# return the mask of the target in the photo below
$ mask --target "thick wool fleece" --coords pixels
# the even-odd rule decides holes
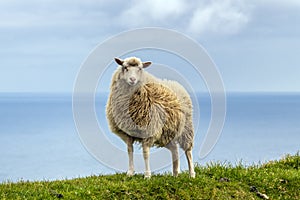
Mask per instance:
[[[148,143],[150,147],[154,145],[156,146],[163,147],[172,142],[178,143],[182,149],[187,150],[192,148],[194,136],[192,118],[192,103],[188,94],[180,84],[174,81],[165,80],[161,80],[144,71],[143,72],[143,76],[139,83],[134,86],[130,86],[122,79],[120,79],[120,74],[123,70],[119,67],[115,72],[112,79],[110,95],[107,103],[106,112],[109,124],[111,130],[125,141],[129,137],[133,138],[134,141]]]

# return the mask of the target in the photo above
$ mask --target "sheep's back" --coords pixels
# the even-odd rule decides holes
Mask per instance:
[[[181,84],[176,81],[170,80],[162,80],[162,83],[166,86],[168,87],[175,93],[179,100],[182,106],[182,111],[183,109],[184,113],[188,115],[192,113],[192,102],[189,94],[186,90]]]

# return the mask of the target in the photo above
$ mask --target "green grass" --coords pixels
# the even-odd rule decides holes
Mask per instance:
[[[170,174],[154,175],[150,180],[145,180],[141,174],[132,177],[128,177],[124,174],[106,175],[94,176],[83,178],[79,178],[71,180],[53,181],[29,182],[23,181],[16,183],[4,183],[0,184],[0,199],[223,199],[261,199],[253,188],[255,187],[261,193],[266,195],[271,199],[300,199],[300,158],[299,153],[293,156],[287,156],[280,160],[271,162],[257,166],[246,167],[242,165],[234,166],[227,164],[210,164],[206,166],[196,166],[195,170],[197,174],[195,179],[189,178],[187,172],[181,173],[178,177],[174,178]]]

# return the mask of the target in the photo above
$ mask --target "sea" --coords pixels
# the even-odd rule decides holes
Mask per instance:
[[[104,174],[112,174],[123,171],[107,165],[97,158],[91,149],[96,148],[100,151],[102,150],[113,159],[115,155],[101,147],[90,147],[86,145],[78,133],[73,117],[72,102],[72,94],[20,93],[1,93],[0,98],[0,182],[60,180]],[[281,158],[288,154],[296,154],[300,149],[300,93],[228,93],[226,99],[226,117],[222,132],[214,147],[206,157],[202,158],[198,155],[211,119],[211,100],[209,94],[201,93],[196,95],[198,108],[194,114],[198,116],[195,122],[195,144],[193,152],[195,162],[203,166],[213,163],[219,163],[235,165],[242,164],[246,166],[257,165]],[[121,140],[109,131],[105,115],[105,105],[108,94],[104,93],[96,95],[95,107],[96,115],[104,133],[114,145],[126,152],[126,146]],[[171,172],[171,166],[168,165],[160,169],[153,169],[154,173],[160,173]],[[187,170],[186,161],[183,154],[180,161],[182,165],[181,170]],[[140,156],[141,148],[135,144],[135,152]],[[150,162],[158,162],[151,160],[150,154]],[[141,169],[136,172],[141,173]]]

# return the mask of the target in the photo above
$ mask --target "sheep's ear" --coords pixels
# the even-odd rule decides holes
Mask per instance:
[[[141,63],[143,64],[143,68],[145,68],[151,65],[153,63],[149,61]]]
[[[122,65],[123,65],[124,61],[118,58],[114,58],[117,64]]]

